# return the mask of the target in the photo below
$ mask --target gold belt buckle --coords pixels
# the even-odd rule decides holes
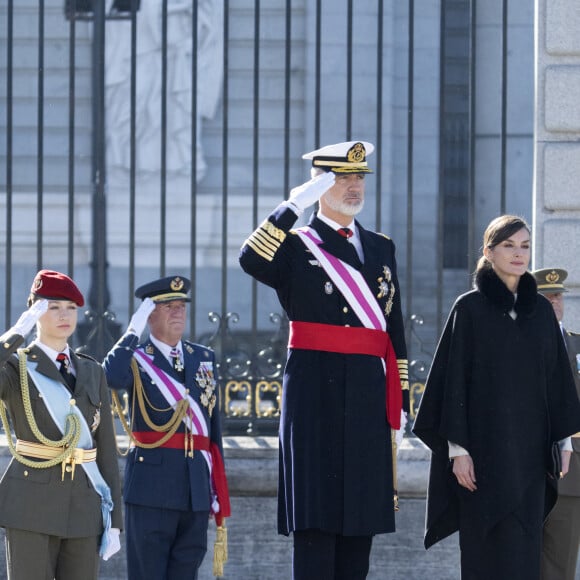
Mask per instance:
[[[65,471],[70,471],[71,475],[71,481],[74,480],[75,470],[77,462],[83,463],[83,449],[75,448],[71,456],[69,456],[66,460],[62,462],[62,470],[61,475],[63,482],[64,480]],[[70,470],[67,470],[67,466],[70,466]]]

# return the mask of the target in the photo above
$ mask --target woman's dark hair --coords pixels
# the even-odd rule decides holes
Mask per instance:
[[[527,222],[521,217],[513,215],[503,215],[496,218],[490,222],[485,231],[483,237],[483,249],[488,248],[492,249],[499,244],[504,241],[523,228],[525,228],[531,234],[531,229]],[[491,264],[483,254],[478,261],[476,269],[476,273],[484,268],[490,268]]]

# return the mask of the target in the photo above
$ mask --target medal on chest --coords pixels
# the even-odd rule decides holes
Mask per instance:
[[[384,310],[386,316],[389,316],[392,309],[395,292],[395,286],[392,280],[392,274],[390,268],[386,264],[383,268],[383,275],[377,278],[379,285],[379,291],[376,298],[380,299],[387,298]]]
[[[208,409],[209,416],[211,416],[216,403],[216,397],[215,393],[216,383],[213,371],[213,362],[201,362],[196,373],[195,379],[197,384],[201,390],[200,399],[201,404]]]

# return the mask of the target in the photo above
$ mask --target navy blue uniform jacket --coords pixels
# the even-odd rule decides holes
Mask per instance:
[[[181,510],[203,511],[210,510],[211,485],[208,467],[201,452],[194,452],[194,458],[186,457],[183,449],[158,448],[154,449],[131,448],[127,458],[123,492],[124,502],[151,507]],[[210,362],[215,365],[214,351],[200,345],[183,341],[183,360],[185,368],[185,384],[190,390],[190,394],[203,410],[210,434],[210,439],[222,449],[218,404],[217,403],[210,418],[206,408],[199,403],[202,390],[198,387],[195,377],[201,361]],[[118,390],[126,390],[129,396],[130,406],[133,399],[133,377],[130,367],[131,358],[138,345],[138,336],[129,333],[123,336],[108,354],[103,364],[109,387]],[[153,407],[159,410],[168,408],[168,403],[146,373],[140,367],[140,374],[147,399]],[[148,339],[138,347],[153,353],[153,362],[160,369],[178,378],[169,362]],[[167,422],[174,410],[156,411],[149,407],[148,412],[154,424],[161,425]],[[139,406],[134,404],[133,431],[151,431],[143,419]],[[186,431],[183,424],[178,428],[178,433]]]
[[[381,359],[371,356],[294,349],[289,351],[284,374],[280,442],[278,510],[278,531],[283,534],[310,528],[346,535],[368,535],[394,531],[391,435],[385,412],[385,376]],[[240,262],[243,269],[259,281],[275,289],[281,304],[290,320],[358,327],[363,326],[341,293],[337,290],[297,234],[289,231],[298,218],[294,212],[282,203],[247,240],[241,249]],[[380,282],[385,280],[385,267],[390,270],[389,290],[395,290],[387,323],[397,358],[406,363],[406,351],[393,241],[385,236],[367,231],[357,224],[364,253],[364,264],[360,263],[350,242],[313,215],[309,225],[318,232],[327,251],[360,270],[384,312],[390,293],[381,292]]]

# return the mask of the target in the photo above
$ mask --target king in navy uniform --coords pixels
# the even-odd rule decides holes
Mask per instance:
[[[195,579],[207,549],[208,518],[212,514],[215,518],[218,530],[214,556],[214,572],[221,574],[225,557],[225,533],[224,518],[231,514],[224,467],[214,352],[210,349],[183,339],[190,281],[183,276],[169,276],[138,287],[134,295],[143,301],[132,318],[126,332],[108,354],[103,364],[110,387],[115,390],[126,390],[129,397],[130,423],[124,425],[132,443],[127,458],[123,492],[126,511],[127,563],[129,580],[170,580]],[[143,342],[138,342],[148,322],[150,334]]]
[[[330,145],[302,156],[312,162],[311,180],[293,189],[288,200],[280,204],[242,245],[240,266],[257,280],[274,289],[290,321],[289,352],[284,374],[280,442],[278,513],[278,532],[287,535],[294,533],[293,574],[294,580],[359,579],[366,578],[373,535],[395,531],[394,479],[392,433],[401,427],[402,406],[408,407],[407,359],[394,242],[387,236],[368,231],[354,218],[363,208],[366,174],[372,173],[366,161],[374,146],[367,142],[354,141]],[[304,228],[292,229],[303,211],[318,201],[320,206]]]

